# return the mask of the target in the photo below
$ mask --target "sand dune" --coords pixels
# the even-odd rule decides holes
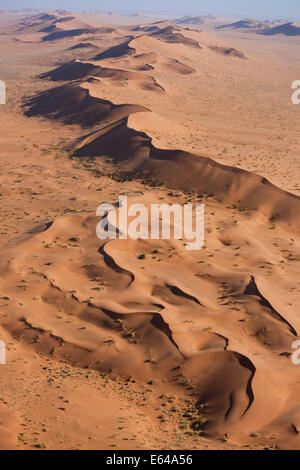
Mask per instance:
[[[152,76],[143,74],[142,72],[131,71],[114,68],[103,67],[97,64],[88,62],[78,61],[75,60],[60,67],[48,73],[43,74],[42,78],[49,78],[54,81],[62,81],[84,79],[88,79],[88,77],[98,77],[105,81],[106,84],[108,81],[118,86],[127,86],[132,83],[134,87],[152,91],[163,92],[164,88],[158,84]],[[150,70],[153,68],[144,66],[145,67],[138,66],[138,70]],[[181,72],[179,73],[185,73],[184,67],[183,63],[179,68]]]
[[[298,23],[292,22],[286,22],[282,20],[268,21],[259,21],[255,19],[247,19],[249,18],[243,20],[232,23],[219,25],[215,26],[217,30],[231,29],[236,30],[240,30],[246,32],[251,32],[268,36],[271,36],[281,34],[287,36],[298,36],[300,33],[300,27]]]
[[[298,150],[294,122],[285,116],[297,116],[283,90],[297,68],[274,55],[263,60],[255,56],[257,34],[239,41],[233,34],[229,41],[206,32],[187,30],[164,21],[104,30],[96,24],[91,47],[82,60],[79,49],[89,46],[88,34],[70,44],[68,33],[85,27],[69,12],[47,12],[22,19],[22,43],[13,41],[16,25],[0,37],[1,47],[11,47],[10,61],[0,63],[11,72],[8,78],[9,103],[0,109],[3,131],[0,136],[1,233],[0,250],[0,336],[7,344],[8,363],[1,369],[0,416],[1,447],[8,449],[66,449],[73,448],[96,449],[242,449],[298,449],[300,424],[299,369],[291,362],[292,343],[299,338],[300,198],[285,179],[297,178],[299,168],[292,158]],[[116,208],[116,222],[110,212],[106,217],[121,232],[119,195],[126,195],[130,204],[143,204],[150,215],[152,204],[205,204],[205,245],[200,251],[188,251],[186,235],[180,239],[122,238],[99,240],[95,229],[102,218],[95,215],[98,203],[110,203]],[[41,41],[44,35],[58,32],[65,36],[58,41]],[[14,66],[23,72],[16,78]],[[251,157],[252,171],[245,169]],[[271,183],[276,175],[278,185]]]
[[[173,26],[169,26],[167,27],[162,29],[151,33],[151,36],[158,38],[163,41],[169,43],[184,44],[188,46],[199,48],[201,48],[199,44],[196,40],[187,37],[183,34],[182,34],[181,30]]]
[[[195,73],[195,69],[183,63],[176,59],[168,59],[170,60],[165,63],[161,65],[171,70],[172,71],[176,71],[176,72],[184,75],[193,73],[194,71]]]
[[[26,104],[30,107],[26,113],[29,116],[43,115],[60,119],[67,123],[78,123],[84,126],[94,124],[100,125],[101,129],[86,140],[82,138],[76,155],[87,157],[101,157],[110,156],[119,167],[122,173],[153,179],[170,187],[183,190],[189,189],[198,193],[205,193],[227,203],[239,204],[244,209],[259,210],[270,220],[283,221],[295,230],[299,230],[299,222],[297,216],[299,209],[300,198],[278,188],[262,177],[240,169],[222,165],[208,158],[190,154],[179,150],[168,150],[156,148],[152,145],[150,136],[131,126],[130,115],[145,109],[135,105],[129,105],[117,106],[90,95],[88,91],[77,84],[62,86],[46,92]]]
[[[152,33],[155,32],[160,31],[165,28],[172,26],[172,25],[170,22],[166,21],[161,21],[149,24],[139,25],[133,28],[132,27],[132,31],[136,31],[138,32],[140,31]]]
[[[130,39],[125,42],[112,47],[105,51],[99,54],[94,57],[94,60],[100,60],[107,59],[116,58],[120,57],[124,55],[130,55],[135,53],[134,48],[130,47],[130,43],[133,38],[132,36]]]
[[[98,30],[93,30],[89,28],[80,28],[76,29],[59,31],[54,31],[47,35],[42,38],[43,41],[53,41],[66,38],[80,36],[86,34],[91,34],[97,31]]]
[[[222,54],[226,56],[229,56],[241,58],[246,58],[245,54],[233,48],[220,47],[216,46],[210,46],[211,50],[212,50],[218,53]]]
[[[98,47],[93,44],[88,42],[84,42],[86,43],[81,43],[75,44],[75,45],[70,47],[69,50],[83,49],[88,48],[92,48],[90,49],[96,48]]]
[[[262,34],[270,36],[280,34],[282,34],[286,36],[299,36],[300,34],[300,25],[296,23],[292,22],[287,23],[272,27],[262,32]]]
[[[199,25],[200,25],[204,24],[207,17],[197,16],[184,16],[186,17],[179,18],[175,20],[174,19],[174,23],[179,24]]]
[[[146,109],[138,105],[115,105],[111,102],[90,96],[87,90],[75,84],[67,84],[50,91],[46,91],[41,95],[37,96],[27,103],[30,107],[26,114],[28,116],[44,115],[53,118],[60,119],[67,123],[78,123],[84,126],[88,126],[99,122],[108,123],[114,120],[119,120],[133,112],[143,111]]]
[[[264,30],[270,27],[269,23],[268,22],[260,21],[250,18],[246,18],[246,19],[227,24],[220,25],[216,26],[216,29],[220,30],[225,29],[233,29],[244,30],[248,32],[259,32]]]

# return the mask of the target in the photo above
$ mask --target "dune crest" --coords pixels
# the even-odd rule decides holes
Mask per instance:
[[[156,148],[152,143],[152,137],[130,126],[130,115],[146,109],[133,105],[115,105],[90,95],[88,90],[76,84],[68,84],[43,93],[27,103],[29,108],[26,112],[27,116],[43,115],[60,119],[67,123],[78,123],[82,125],[102,124],[101,128],[86,139],[82,138],[76,149],[76,155],[89,158],[94,157],[108,156],[112,158],[121,174],[135,176],[159,182],[176,189],[187,189],[200,193],[205,193],[227,203],[237,204],[244,209],[259,210],[271,221],[282,222],[290,227],[294,231],[298,232],[300,227],[297,215],[299,209],[300,197],[289,193],[276,187],[264,178],[244,170],[220,164],[209,158],[178,150],[171,150]]]

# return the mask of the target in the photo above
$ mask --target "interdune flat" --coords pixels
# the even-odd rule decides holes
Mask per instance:
[[[164,20],[124,24],[109,22],[106,16],[75,15],[69,12],[6,16],[1,23],[0,48],[8,52],[0,60],[0,69],[7,86],[7,104],[0,107],[0,205],[2,219],[0,249],[0,337],[7,345],[7,364],[1,365],[0,416],[1,449],[300,449],[300,369],[291,360],[293,342],[300,339],[300,221],[298,107],[291,103],[291,85],[300,71],[300,62],[288,60],[289,48],[297,47],[298,38],[277,37],[234,32],[186,30],[180,25],[215,24],[216,18],[184,18],[174,24]],[[150,214],[152,204],[205,204],[205,241],[202,250],[186,250],[187,239],[99,239],[96,234],[98,204],[111,203],[120,214],[119,196],[127,196],[129,204],[143,204]],[[54,40],[44,40],[45,35],[57,34]],[[77,36],[80,29],[90,30]]]

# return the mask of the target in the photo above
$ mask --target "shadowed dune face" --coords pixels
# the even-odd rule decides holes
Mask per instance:
[[[210,46],[211,50],[224,55],[229,56],[241,58],[246,58],[245,54],[244,54],[240,51],[237,50],[233,48],[220,47],[216,46]]]
[[[79,36],[86,34],[91,34],[95,32],[96,32],[96,30],[92,30],[88,28],[80,28],[78,29],[69,30],[61,31],[54,31],[47,35],[42,38],[43,41],[53,41],[70,37]]]
[[[201,49],[201,47],[198,41],[188,35],[186,30],[177,26],[174,26],[174,24],[166,22],[156,23],[157,24],[139,26],[133,29],[132,31],[142,32],[152,37],[164,42],[172,44],[182,44],[186,46]]]
[[[135,53],[134,49],[129,45],[132,38],[130,40],[112,47],[105,51],[99,54],[94,57],[94,60],[100,60],[107,59],[116,58],[120,57],[124,55],[130,55]]]
[[[168,27],[158,30],[160,31],[155,31],[151,33],[151,36],[158,38],[163,41],[169,43],[183,44],[192,47],[198,48],[200,49],[201,47],[197,41],[191,38],[185,36],[181,32],[181,30],[173,26],[168,26]]]
[[[59,67],[50,72],[43,74],[41,78],[49,78],[54,81],[69,81],[81,79],[87,79],[90,77],[98,77],[111,83],[117,86],[127,86],[129,82],[142,89],[160,92],[164,91],[163,87],[160,86],[153,77],[136,71],[130,71],[121,69],[104,67],[92,63],[75,60]],[[142,71],[144,68],[147,71],[152,69],[150,66],[146,67],[140,65],[136,67]],[[185,71],[184,65],[182,65],[181,70]],[[187,66],[186,70],[189,70]]]
[[[300,36],[300,25],[293,22],[285,22],[281,20],[272,22],[266,21],[261,22],[257,20],[253,19],[247,19],[239,21],[233,23],[220,25],[216,26],[217,30],[231,29],[236,30],[240,30],[246,32],[251,32],[268,36],[278,35],[281,34],[287,36]]]
[[[90,126],[100,121],[107,124],[113,120],[119,120],[131,113],[145,111],[145,108],[135,105],[115,105],[111,102],[90,96],[87,90],[75,84],[70,85],[68,84],[57,88],[49,92],[47,91],[40,95],[34,98],[28,103],[30,107],[26,112],[27,116],[45,115],[51,118],[61,119],[66,123],[77,123],[86,126]]]
[[[280,34],[282,34],[286,36],[299,36],[300,34],[300,25],[292,22],[291,22],[280,25],[279,25],[262,32],[262,34],[270,36]]]

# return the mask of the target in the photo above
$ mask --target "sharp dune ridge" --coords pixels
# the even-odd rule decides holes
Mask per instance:
[[[93,57],[93,61],[101,61],[107,59],[119,59],[125,56],[136,57],[147,48],[151,48],[151,53],[155,52],[159,54],[161,50],[159,42],[169,44],[174,47],[176,44],[187,47],[191,47],[200,53],[202,50],[210,51],[221,52],[225,55],[230,55],[243,58],[247,56],[236,49],[228,47],[221,47],[203,44],[201,43],[204,38],[202,32],[195,31],[194,34],[172,25],[162,28],[156,26],[154,32],[151,27],[146,27],[141,31],[144,33],[136,37],[134,36],[129,37],[125,42],[115,45],[108,49]]]
[[[179,150],[160,149],[155,147],[150,136],[130,126],[130,117],[133,113],[148,111],[138,105],[121,105],[117,106],[110,102],[91,96],[88,91],[77,84],[67,84],[43,93],[25,104],[29,107],[25,114],[29,116],[43,115],[60,119],[67,123],[77,123],[85,126],[93,124],[101,125],[101,120],[105,126],[86,138],[82,138],[76,149],[76,155],[87,158],[108,156],[112,158],[122,174],[143,177],[161,182],[175,189],[189,189],[199,193],[205,193],[227,203],[237,204],[245,209],[259,210],[270,220],[281,221],[289,225],[292,230],[299,233],[299,220],[297,216],[300,205],[300,197],[285,191],[277,187],[264,178],[241,169],[220,164],[207,157],[195,155]]]
[[[150,33],[151,36],[156,37],[165,42],[170,43],[183,44],[188,46],[197,48],[201,49],[199,42],[191,38],[187,37],[182,34],[180,29],[173,26],[168,26],[164,28]]]
[[[60,119],[67,123],[77,123],[84,126],[90,126],[101,121],[105,123],[110,123],[123,118],[134,112],[145,111],[145,108],[138,105],[115,105],[107,100],[103,100],[91,96],[87,90],[75,83],[70,85],[69,84],[58,87],[52,91],[47,91],[27,102],[26,106],[30,108],[24,113],[28,116],[43,115],[50,117]]]
[[[214,17],[210,15],[211,16],[186,16],[175,20],[174,23],[179,24],[200,25],[205,24],[205,23],[207,19],[214,19]]]
[[[99,65],[95,65],[92,63],[75,60],[59,67],[54,71],[43,74],[40,78],[50,78],[54,81],[61,81],[85,79],[92,77],[97,77],[110,80],[118,85],[132,81],[136,83],[140,88],[154,91],[163,92],[164,88],[156,82],[155,78],[149,75],[146,75],[141,72],[115,68],[103,67]],[[182,69],[181,73],[185,73],[188,68],[183,65],[178,64]],[[151,66],[147,68],[151,70]]]
[[[134,37],[132,36],[126,41],[122,43],[115,46],[113,46],[105,51],[97,55],[92,59],[97,60],[116,58],[120,57],[124,55],[130,55],[135,53],[135,49],[129,45]]]
[[[227,24],[216,26],[216,29],[228,29],[226,28],[239,29],[248,30],[258,32],[256,31],[261,31],[269,27],[269,23],[260,21],[250,18],[246,18],[246,19]]]
[[[50,33],[43,37],[42,41],[52,41],[60,39],[69,37],[80,36],[86,34],[92,34],[94,31],[88,28],[77,28],[79,29],[74,29],[67,31],[55,31]]]
[[[245,54],[244,54],[240,51],[239,51],[234,48],[230,48],[214,46],[210,46],[210,47],[212,50],[221,54],[242,58],[246,58]]]

